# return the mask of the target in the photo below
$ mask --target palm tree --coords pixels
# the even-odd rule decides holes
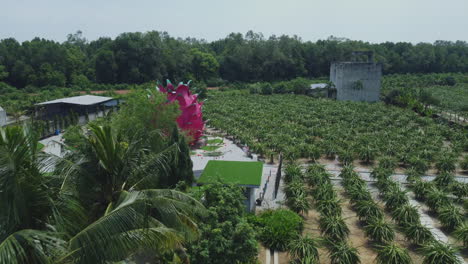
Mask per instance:
[[[378,249],[378,253],[376,259],[376,263],[379,264],[409,264],[413,263],[411,259],[407,250],[401,247],[397,244],[396,243],[393,243],[382,246],[381,245]]]
[[[288,250],[294,260],[294,263],[307,264],[314,264],[319,263],[319,256],[318,249],[320,244],[319,240],[312,238],[307,235],[306,236],[291,240],[288,246]]]
[[[457,252],[455,248],[448,244],[445,244],[437,241],[429,244],[424,245],[421,249],[422,254],[424,257],[423,263],[426,264],[440,263],[441,264],[461,264],[462,262],[457,256]]]
[[[70,161],[65,159],[59,163],[54,173],[43,174],[55,158],[35,152],[37,141],[29,131],[16,128],[1,129],[0,152],[0,178],[1,194],[9,196],[1,198],[2,208],[7,208],[8,214],[1,213],[1,223],[10,223],[2,229],[0,240],[0,263],[48,263],[52,260],[59,262],[88,263],[101,263],[124,260],[136,254],[143,254],[148,250],[161,253],[170,252],[176,249],[182,249],[182,242],[193,240],[197,235],[196,214],[204,214],[204,208],[198,201],[180,192],[172,190],[144,189],[139,183],[147,177],[154,178],[150,171],[159,172],[158,168],[167,155],[166,153],[142,153],[142,148],[137,148],[133,142],[127,143],[119,141],[108,127],[91,127],[92,132],[87,147],[87,155]],[[70,158],[77,158],[73,154]]]

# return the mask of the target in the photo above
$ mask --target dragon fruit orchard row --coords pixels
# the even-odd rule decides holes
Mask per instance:
[[[165,88],[160,84],[158,84],[158,89],[159,91],[167,94],[168,103],[173,103],[171,102],[178,101],[180,109],[182,113],[176,120],[178,124],[179,128],[188,133],[193,139],[192,143],[197,142],[203,134],[205,124],[203,120],[202,109],[203,102],[198,101],[198,97],[197,94],[192,94],[189,88],[190,82],[186,84],[181,83],[180,82],[176,89],[173,84],[167,79],[167,84]]]

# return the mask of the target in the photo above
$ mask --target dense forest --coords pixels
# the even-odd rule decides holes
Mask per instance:
[[[185,80],[191,79],[205,82],[209,86],[221,84],[225,81],[237,81],[241,82],[286,80],[298,77],[314,78],[328,75],[330,61],[350,59],[351,52],[357,50],[374,50],[376,61],[383,63],[385,74],[402,73],[462,72],[468,72],[468,42],[437,41],[433,43],[421,43],[415,44],[403,42],[396,43],[388,42],[376,44],[333,37],[315,42],[305,41],[296,36],[271,36],[267,38],[261,34],[250,31],[246,34],[233,33],[222,39],[210,42],[190,38],[184,39],[171,37],[168,33],[153,31],[147,32],[123,33],[114,39],[104,37],[91,41],[85,39],[80,30],[73,34],[69,34],[66,41],[61,43],[55,41],[38,38],[20,43],[13,38],[0,40],[0,80],[16,88],[52,86],[68,87],[77,86],[83,88],[95,83],[102,84],[138,84],[162,79]]]

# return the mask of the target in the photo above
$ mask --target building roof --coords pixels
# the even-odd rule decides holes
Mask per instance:
[[[250,187],[260,187],[263,170],[263,162],[235,161],[230,161],[210,160],[206,166],[200,177],[197,181],[200,184],[213,183],[219,181],[223,183],[227,183]]]
[[[326,83],[318,83],[314,84],[311,84],[310,87],[312,89],[322,88],[326,88],[328,84]]]
[[[82,96],[77,96],[65,98],[58,99],[40,103],[36,104],[37,105],[44,105],[62,103],[68,104],[85,105],[92,105],[108,101],[114,99],[111,97],[107,97],[91,95],[84,95]]]

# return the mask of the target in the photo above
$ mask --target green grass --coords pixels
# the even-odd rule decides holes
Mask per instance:
[[[250,162],[232,161],[228,161],[210,160],[207,165],[198,181],[197,182],[201,184],[208,183],[213,183],[217,181],[221,181],[223,183],[229,183],[241,185],[254,185],[259,186],[261,183],[262,172],[263,164],[260,162]]]
[[[221,147],[222,146],[216,145],[208,145],[206,146],[202,146],[201,149],[207,151],[214,151]]]
[[[213,139],[207,140],[207,144],[221,144],[223,143],[223,139],[219,138],[217,138]]]

